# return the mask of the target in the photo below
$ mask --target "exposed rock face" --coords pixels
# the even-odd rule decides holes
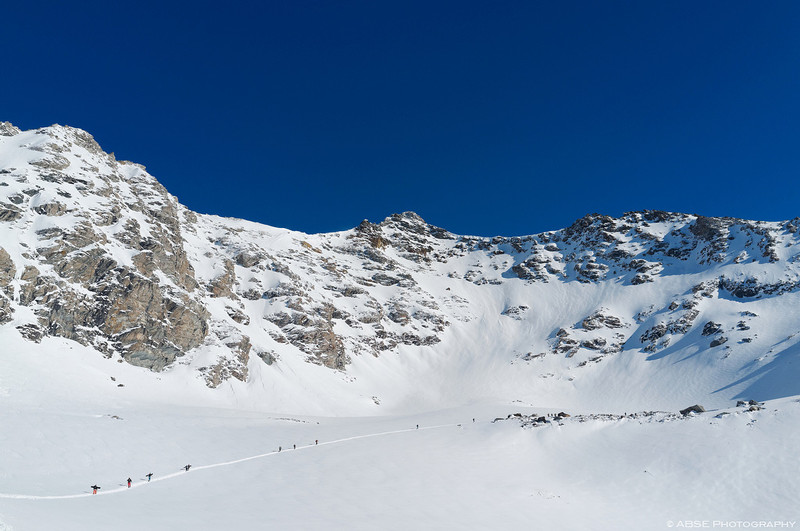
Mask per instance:
[[[620,318],[615,316],[604,313],[599,309],[598,311],[583,320],[581,324],[584,329],[589,330],[596,330],[604,327],[611,328],[621,328],[623,324]]]
[[[749,277],[741,279],[733,279],[722,276],[719,281],[719,287],[737,299],[758,298],[777,295],[784,293],[796,291],[800,288],[800,279],[786,280],[771,283],[763,281],[755,277]]]
[[[308,355],[310,360],[335,369],[343,369],[348,361],[342,339],[333,332],[333,314],[331,306],[314,309],[310,312],[305,312],[300,306],[296,306],[292,313],[282,313],[270,316],[270,321],[281,329],[286,339]]]
[[[727,342],[728,341],[727,337],[723,336],[722,336],[715,339],[710,343],[710,347],[714,347],[719,346]]]
[[[223,382],[230,378],[234,378],[240,381],[246,381],[248,376],[248,363],[250,359],[250,355],[251,347],[250,338],[246,336],[240,336],[236,337],[220,338],[225,340],[225,346],[230,349],[233,356],[220,357],[212,367],[202,367],[198,370],[204,375],[207,385],[212,388],[216,388]],[[275,360],[269,360],[270,363]]]
[[[0,136],[13,136],[21,132],[19,129],[9,122],[0,122]]]
[[[9,192],[9,198],[15,205],[1,208],[0,217],[7,225],[3,229],[28,233],[35,227],[35,251],[20,259],[24,266],[20,279],[19,304],[34,307],[39,322],[29,324],[27,330],[37,327],[43,334],[60,336],[93,346],[110,356],[115,352],[131,363],[159,371],[187,351],[201,344],[208,331],[208,313],[201,302],[190,296],[197,285],[185,253],[178,213],[180,207],[164,188],[138,166],[120,163],[102,151],[89,134],[75,129],[55,126],[32,133],[15,132],[14,140],[24,136],[31,145],[32,155],[29,168],[5,169],[21,193]],[[17,270],[7,268],[10,258],[4,250],[0,255],[0,276],[14,277]],[[130,263],[121,263],[118,256],[134,255]],[[61,221],[69,212],[75,219]]]
[[[712,321],[708,321],[704,326],[702,331],[702,335],[705,336],[720,333],[723,327],[718,323]]]
[[[15,221],[19,219],[22,215],[22,211],[18,208],[11,204],[4,203],[0,202],[0,221]]]
[[[213,280],[209,285],[209,290],[214,298],[223,297],[234,298],[236,297],[232,291],[235,280],[234,263],[230,260],[225,260],[223,265],[224,271],[221,275]]]
[[[14,264],[9,255],[4,249],[0,247],[0,325],[11,320],[11,315],[14,311],[11,305],[14,295],[14,289],[11,283],[15,275],[16,271]]]
[[[520,305],[507,308],[501,314],[512,318],[518,320],[522,320],[528,313],[529,307],[525,305]]]
[[[696,404],[696,405],[691,406],[682,410],[680,410],[680,414],[684,416],[686,416],[692,413],[702,413],[706,411],[704,407],[700,405]]]
[[[11,283],[16,273],[16,268],[10,256],[7,251],[0,246],[0,288],[5,288]]]
[[[11,327],[33,342],[55,335],[90,345],[107,356],[159,371],[180,360],[198,370],[210,387],[247,378],[292,356],[342,372],[355,357],[420,352],[436,356],[447,350],[449,338],[465,333],[480,337],[488,321],[527,339],[511,357],[532,364],[556,357],[570,367],[589,367],[623,351],[655,358],[690,340],[715,355],[742,345],[759,346],[759,316],[747,310],[728,321],[707,310],[722,300],[747,305],[768,297],[793,296],[800,290],[800,218],[777,224],[654,211],[632,212],[617,218],[590,213],[563,230],[513,238],[458,236],[429,224],[413,212],[397,213],[376,224],[365,220],[353,230],[330,234],[308,235],[240,221],[195,214],[179,204],[143,167],[106,154],[87,132],[59,125],[25,133],[5,122],[0,124],[0,141],[27,163],[0,161],[0,326]]]

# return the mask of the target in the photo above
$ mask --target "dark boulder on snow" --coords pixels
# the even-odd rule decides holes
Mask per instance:
[[[722,336],[713,340],[710,344],[711,348],[722,345],[728,341],[728,337]]]
[[[710,321],[705,324],[703,329],[701,333],[703,336],[707,336],[719,333],[722,331],[722,325],[718,323],[712,322],[714,321]]]
[[[744,407],[748,407],[748,411],[758,411],[762,409],[763,409],[764,404],[752,399],[742,405],[746,406]]]
[[[696,404],[680,411],[681,415],[685,416],[690,414],[691,413],[702,413],[706,411],[703,406],[699,405]]]

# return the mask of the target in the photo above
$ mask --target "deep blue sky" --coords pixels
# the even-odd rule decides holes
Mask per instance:
[[[200,212],[243,218],[310,233],[353,228],[363,219],[378,221],[393,213],[412,209],[433,224],[464,235],[520,235],[560,228],[591,211],[614,215],[645,208],[769,220],[789,219],[800,214],[800,2],[684,1],[374,1],[292,1],[232,2],[12,2],[2,6],[0,118],[26,129],[59,123],[87,129],[107,151],[142,164],[188,207]]]

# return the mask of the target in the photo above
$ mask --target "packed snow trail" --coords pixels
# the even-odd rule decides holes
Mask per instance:
[[[325,442],[315,443],[289,450],[268,452],[235,460],[200,466],[191,465],[191,470],[202,470],[231,465],[279,454],[327,445],[336,444],[359,439],[383,436],[415,431],[419,431],[449,427],[461,426],[463,424],[443,424],[434,426],[414,428],[354,436]],[[152,478],[150,482],[143,480],[128,487],[123,483],[121,487],[107,490],[100,490],[97,494],[87,493],[64,495],[50,495],[44,496],[17,494],[8,494],[0,493],[0,498],[7,499],[32,499],[36,500],[59,499],[69,499],[104,495],[122,492],[156,482],[174,478],[188,473],[182,467],[180,471]]]

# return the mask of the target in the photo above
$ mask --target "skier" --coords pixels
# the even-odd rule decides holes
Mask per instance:
[[[95,485],[94,485],[90,487],[93,489],[93,494],[97,494],[97,491],[102,487]]]
[[[191,467],[191,466],[192,465],[188,464],[183,467],[187,473]]]
[[[293,444],[293,449],[296,449],[296,444]]]
[[[149,473],[145,476],[147,477],[147,481],[150,482],[151,478],[153,475],[153,473]]]
[[[417,423],[416,428],[417,429],[419,429],[419,425]]]
[[[130,488],[132,483],[132,479],[130,477],[127,479],[127,483],[129,489]]]
[[[282,448],[283,447],[279,446],[278,452],[281,452]]]
[[[318,445],[318,440],[315,440],[315,445]]]

